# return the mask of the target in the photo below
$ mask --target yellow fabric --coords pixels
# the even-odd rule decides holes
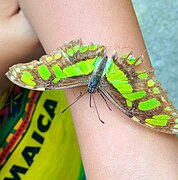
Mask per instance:
[[[66,111],[65,113],[61,113],[64,108],[68,105],[63,91],[56,90],[54,91],[46,91],[40,94],[37,101],[36,105],[33,110],[33,114],[31,114],[31,120],[30,124],[23,135],[16,144],[11,153],[3,165],[0,171],[0,179],[9,178],[13,177],[12,169],[14,165],[22,167],[27,172],[23,173],[17,173],[21,180],[56,180],[63,179],[67,180],[84,179],[83,174],[82,163],[79,149],[75,132],[74,127],[71,116],[70,111]],[[42,137],[44,143],[40,143],[32,137],[34,132]],[[39,127],[40,121],[46,128],[48,123],[50,124],[48,128],[44,131]],[[19,125],[18,123],[13,127],[17,130],[22,120],[19,116]],[[13,134],[9,134],[9,139],[5,139],[8,143]],[[45,103],[49,101],[49,105],[49,106],[45,108]],[[53,119],[48,110],[54,113]],[[32,148],[34,150],[32,154],[28,148]],[[1,147],[0,153],[2,152],[5,147]],[[57,103],[54,106],[50,104],[51,101],[53,105],[55,101]],[[29,90],[29,98],[31,92]],[[26,105],[26,109],[28,112],[27,105]],[[30,157],[29,160],[25,158]],[[25,152],[26,156],[23,153]]]

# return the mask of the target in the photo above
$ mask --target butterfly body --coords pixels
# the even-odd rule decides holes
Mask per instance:
[[[96,88],[98,88],[99,85],[102,77],[103,77],[105,68],[106,68],[106,64],[108,60],[108,58],[109,57],[105,56],[101,58],[100,58],[96,64],[94,68],[93,72],[91,76],[91,79],[88,84],[88,92],[90,93],[94,93]]]
[[[178,133],[178,111],[173,106],[166,93],[162,88],[160,84],[156,79],[153,68],[140,71],[135,71],[135,66],[141,64],[142,57],[137,58],[130,53],[125,54],[119,58],[115,52],[112,57],[108,58],[106,54],[106,47],[99,44],[81,45],[80,41],[76,41],[72,41],[67,44],[65,44],[55,51],[50,54],[50,56],[42,56],[39,61],[35,60],[25,64],[19,64],[12,66],[6,74],[11,81],[18,85],[28,89],[46,91],[44,90],[62,89],[83,86],[88,86],[87,92],[93,94],[97,90],[104,95],[119,109],[133,120],[149,128],[166,133]]]

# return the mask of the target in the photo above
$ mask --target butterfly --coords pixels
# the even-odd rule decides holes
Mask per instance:
[[[162,88],[160,84],[156,79],[153,68],[145,69],[147,70],[136,71],[135,67],[142,63],[143,57],[136,58],[132,53],[127,53],[120,57],[118,57],[117,53],[113,53],[112,57],[108,58],[106,51],[106,47],[104,45],[92,43],[88,45],[82,45],[81,40],[72,40],[70,43],[64,44],[59,48],[48,56],[46,55],[41,57],[38,61],[34,60],[28,63],[24,63],[13,65],[5,75],[14,83],[25,88],[42,91],[49,90],[70,88],[88,85],[87,92],[92,95],[96,90],[102,94],[125,114],[133,120],[145,126],[161,132],[173,134],[178,133],[178,111],[173,106],[166,93]]]

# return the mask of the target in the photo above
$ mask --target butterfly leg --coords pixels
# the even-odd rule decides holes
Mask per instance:
[[[89,104],[90,108],[95,107],[93,106],[92,105],[92,99],[93,93],[90,93],[90,99]]]
[[[92,106],[91,105],[91,101],[92,93],[90,93],[90,99],[89,103],[90,109]]]
[[[90,94],[90,103],[91,105],[91,97],[93,100],[94,106],[99,120],[104,124],[104,122],[101,118],[98,111],[94,97],[94,96],[91,92]],[[92,106],[90,106],[90,107],[91,107]]]
[[[87,89],[80,91],[79,97],[78,95],[76,99],[80,98],[81,96],[87,92]]]
[[[109,105],[107,101],[103,95],[98,88],[97,91],[103,99],[105,102],[109,110],[112,111],[112,110]]]

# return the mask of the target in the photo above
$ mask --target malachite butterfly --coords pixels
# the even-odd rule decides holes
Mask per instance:
[[[142,61],[142,58],[136,58],[132,53],[126,54],[119,58],[116,53],[110,58],[107,57],[106,52],[106,46],[98,44],[82,45],[80,40],[74,40],[62,46],[48,56],[43,56],[38,60],[40,61],[34,60],[28,63],[18,64],[12,66],[6,74],[9,79],[14,83],[22,87],[30,89],[43,91],[48,90],[70,88],[88,85],[88,93],[94,93],[96,89],[103,94],[119,109],[133,120],[145,126],[161,132],[174,134],[178,133],[178,111],[174,108],[165,91],[161,87],[160,83],[156,79],[153,68],[140,71],[135,71],[135,66],[139,65]]]

